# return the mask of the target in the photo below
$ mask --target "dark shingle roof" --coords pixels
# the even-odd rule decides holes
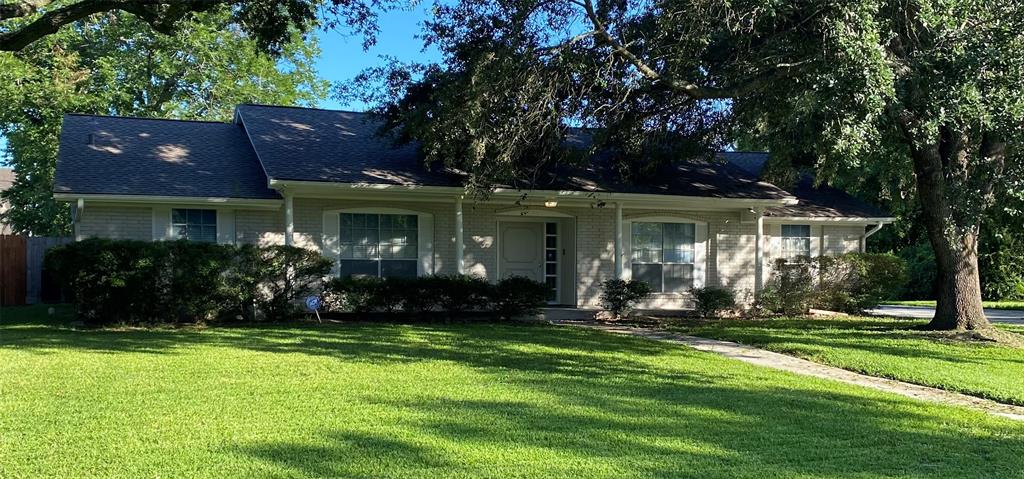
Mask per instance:
[[[53,191],[60,193],[243,198],[252,199],[278,199],[280,195],[267,187],[267,180],[241,126],[228,123],[164,120],[70,114],[65,116],[60,141],[60,149]]]
[[[787,190],[798,199],[798,204],[770,208],[766,211],[769,216],[784,217],[851,217],[881,218],[890,216],[880,209],[856,198],[841,190],[827,185],[814,186],[814,177],[802,174],[797,184]],[[770,155],[764,152],[722,152],[720,156],[754,176],[760,177]]]
[[[370,114],[316,109],[254,105],[240,105],[237,111],[269,176],[275,179],[288,180],[433,186],[462,186],[462,176],[442,169],[427,170],[415,144],[397,146],[390,138],[379,135],[380,121]],[[610,162],[598,156],[593,158],[585,168],[569,167],[556,168],[548,178],[537,183],[536,188],[727,198],[780,199],[790,197],[788,193],[770,184],[761,182],[737,167],[724,162],[688,162],[667,166],[650,181],[629,184],[619,181]],[[567,140],[578,147],[586,147],[590,141],[584,130],[573,130]]]

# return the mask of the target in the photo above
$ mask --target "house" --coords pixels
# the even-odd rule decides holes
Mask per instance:
[[[0,193],[10,188],[13,184],[15,180],[15,174],[12,168],[0,168]],[[10,209],[10,205],[6,200],[0,199],[0,235],[6,235],[13,234],[13,230],[12,225],[5,223],[2,215]]]
[[[601,281],[617,277],[647,280],[657,292],[644,307],[670,309],[691,307],[690,289],[712,284],[732,288],[749,300],[765,281],[768,266],[776,258],[861,251],[868,236],[892,218],[832,188],[790,192],[758,180],[755,169],[767,159],[767,154],[722,152],[720,162],[683,162],[665,167],[655,181],[631,185],[616,180],[609,165],[597,159],[585,168],[561,168],[531,191],[498,187],[486,202],[465,198],[462,177],[455,171],[425,168],[414,145],[399,146],[376,134],[379,124],[368,114],[307,108],[239,105],[231,123],[68,115],[64,121],[54,188],[55,199],[73,204],[75,238],[100,237],[145,240],[185,239],[223,243],[290,244],[316,250],[335,261],[334,274],[400,276],[464,273],[495,279],[517,274],[550,284],[551,304],[598,309]],[[580,131],[568,140],[586,142]]]

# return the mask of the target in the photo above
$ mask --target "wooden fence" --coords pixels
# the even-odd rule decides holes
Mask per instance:
[[[70,238],[46,237],[30,237],[15,235],[0,235],[0,305],[6,306],[13,305],[33,304],[43,301],[52,302],[59,301],[59,291],[43,271],[43,261],[46,251],[54,246],[74,241]]]

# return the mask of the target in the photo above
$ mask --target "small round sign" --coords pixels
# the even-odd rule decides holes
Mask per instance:
[[[305,300],[305,304],[307,308],[311,311],[317,311],[321,306],[321,301],[320,297],[316,296],[308,296]]]

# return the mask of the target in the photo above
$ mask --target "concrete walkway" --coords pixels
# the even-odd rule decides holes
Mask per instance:
[[[934,308],[930,307],[904,306],[892,305],[882,305],[877,308],[866,311],[871,315],[922,319],[931,319],[934,315]],[[1013,325],[1024,326],[1024,310],[1011,310],[985,309],[984,311],[987,318],[993,323],[1009,324]]]
[[[934,388],[860,374],[790,356],[732,342],[701,338],[656,329],[585,321],[566,321],[552,321],[553,324],[591,328],[612,333],[629,335],[687,346],[699,350],[714,353],[751,364],[808,376],[833,380],[926,401],[971,408],[1019,421],[1024,421],[1024,407],[1013,406],[975,397]]]

